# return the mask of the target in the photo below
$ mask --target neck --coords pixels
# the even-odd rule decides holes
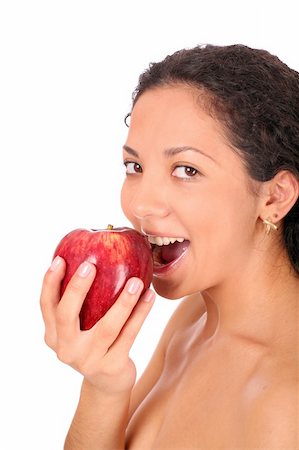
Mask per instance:
[[[299,279],[289,265],[284,255],[270,260],[263,260],[247,262],[231,279],[227,279],[221,284],[202,292],[206,304],[207,314],[206,331],[216,339],[222,336],[231,336],[247,340],[251,343],[273,348],[279,348],[284,351],[294,348],[294,342],[298,339],[299,309]]]

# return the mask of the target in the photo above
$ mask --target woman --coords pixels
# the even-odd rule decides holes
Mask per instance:
[[[147,235],[153,247],[155,270],[153,285],[157,294],[170,299],[183,299],[168,323],[149,365],[135,386],[136,369],[128,354],[132,344],[154,301],[154,294],[150,289],[139,299],[143,283],[136,278],[130,279],[116,303],[90,331],[80,332],[78,316],[82,303],[95,275],[95,267],[87,261],[80,266],[60,302],[59,286],[64,274],[65,264],[61,258],[55,259],[45,277],[41,299],[46,328],[46,342],[57,354],[59,359],[75,368],[84,376],[79,404],[65,442],[65,449],[149,449],[280,449],[291,450],[299,448],[298,433],[298,341],[299,253],[299,75],[267,52],[239,45],[222,47],[209,45],[177,52],[160,63],[152,64],[140,78],[134,97],[127,140],[124,146],[125,181],[122,192],[122,208],[135,229]]]

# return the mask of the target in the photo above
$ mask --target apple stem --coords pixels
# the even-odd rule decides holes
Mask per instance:
[[[107,230],[113,230],[113,225],[109,224],[108,223]]]

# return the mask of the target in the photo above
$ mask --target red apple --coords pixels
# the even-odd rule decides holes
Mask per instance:
[[[81,263],[87,259],[95,265],[97,270],[96,276],[83,304],[80,314],[80,326],[82,330],[90,329],[108,310],[117,299],[127,280],[132,277],[140,277],[144,283],[144,290],[150,286],[153,274],[153,263],[151,247],[146,237],[134,229],[128,228],[114,228],[110,226],[106,229],[98,230],[76,229],[67,234],[60,242],[55,250],[54,257],[58,255],[66,260],[66,273],[61,285],[61,295],[63,294],[70,279]]]

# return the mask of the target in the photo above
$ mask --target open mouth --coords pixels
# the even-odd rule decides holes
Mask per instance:
[[[157,272],[165,271],[170,268],[175,266],[186,252],[190,244],[190,241],[183,238],[167,237],[148,236],[148,239],[151,244],[154,264],[154,271]]]

